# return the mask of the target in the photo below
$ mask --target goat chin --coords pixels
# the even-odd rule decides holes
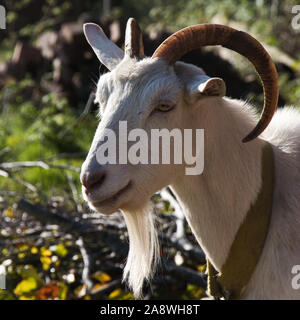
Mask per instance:
[[[137,210],[122,210],[128,231],[129,239],[129,251],[126,265],[124,271],[123,278],[128,284],[130,288],[133,292],[136,298],[142,298],[142,292],[144,281],[145,280],[149,282],[154,274],[156,267],[159,261],[159,247],[157,235],[154,224],[150,202],[143,207]]]

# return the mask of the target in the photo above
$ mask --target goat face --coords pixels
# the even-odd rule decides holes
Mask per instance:
[[[225,84],[220,78],[208,78],[202,70],[194,66],[178,62],[172,67],[162,59],[143,58],[139,59],[126,55],[122,56],[120,49],[116,47],[103,35],[98,27],[91,25],[91,30],[85,30],[86,36],[101,62],[107,66],[111,71],[101,76],[96,90],[96,102],[99,103],[101,120],[96,132],[89,152],[81,170],[81,181],[83,185],[83,196],[92,209],[108,214],[112,213],[120,208],[126,210],[135,210],[144,205],[151,195],[176,179],[185,173],[185,164],[174,164],[174,143],[172,138],[170,145],[170,164],[151,164],[151,144],[150,140],[152,129],[176,129],[181,131],[195,128],[192,109],[197,107],[194,100],[209,96],[223,96],[225,92]],[[143,129],[149,139],[147,147],[148,153],[147,163],[121,163],[119,152],[122,148],[120,140],[123,134],[120,130],[120,122],[126,123],[128,133],[135,129]],[[117,163],[99,164],[98,152],[108,141],[107,130],[111,130],[116,136],[115,143],[117,154]],[[139,138],[129,140],[125,153]],[[110,52],[109,59],[107,59],[106,49]]]

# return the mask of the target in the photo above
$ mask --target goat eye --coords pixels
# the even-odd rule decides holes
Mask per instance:
[[[157,105],[157,110],[164,112],[170,111],[170,110],[174,108],[175,105],[171,104],[161,103]]]

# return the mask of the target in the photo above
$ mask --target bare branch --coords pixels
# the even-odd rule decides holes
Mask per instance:
[[[95,290],[93,290],[89,293],[93,296],[93,299],[96,299],[101,298],[102,295],[112,291],[116,288],[121,286],[122,281],[119,277],[119,279],[114,280],[106,284]]]
[[[5,171],[0,169],[0,175],[6,178],[10,177],[9,176],[9,174]]]
[[[65,165],[57,164],[47,163],[47,165],[51,168],[61,169],[70,170],[76,172],[76,173],[80,173],[80,168],[72,167],[74,166]]]
[[[24,186],[30,190],[34,192],[37,192],[37,188],[33,185],[19,178],[14,177],[10,175],[9,177],[14,181]]]
[[[177,279],[181,279],[189,283],[197,285],[201,287],[206,287],[206,282],[204,279],[204,275],[191,269],[185,267],[179,266],[171,262],[165,262],[164,265],[166,271]]]
[[[24,194],[13,191],[4,190],[0,190],[0,196],[17,197],[25,197],[32,198],[36,197],[36,195],[30,194]]]
[[[79,200],[77,189],[74,183],[72,175],[69,173],[67,173],[67,177],[68,181],[73,197],[73,199],[76,205],[78,213],[79,212],[83,212],[83,209],[81,204]]]
[[[49,167],[45,162],[41,161],[22,161],[18,162],[5,162],[0,164],[0,168],[5,169],[12,170],[16,170],[28,167],[40,167],[47,170],[49,169]]]
[[[94,238],[94,240],[107,245],[120,255],[126,257],[128,250],[128,244],[121,241],[118,233],[112,231],[100,230],[99,231],[99,227],[95,228],[94,224],[85,223],[81,223],[62,216],[58,214],[50,212],[45,208],[40,205],[33,204],[21,198],[17,205],[19,209],[23,210],[29,214],[33,216],[38,220],[44,223],[52,223],[57,224],[61,227],[67,231],[71,233],[79,233],[82,237],[90,236]]]
[[[80,238],[76,241],[77,246],[78,245],[83,261],[83,265],[84,265],[82,273],[82,282],[87,285],[86,286],[88,293],[89,293],[93,285],[93,283],[91,279],[90,279],[91,259],[90,254],[89,256],[88,251],[86,248],[82,237],[78,237]]]
[[[0,164],[0,168],[4,170],[10,170],[14,171],[19,170],[24,168],[39,167],[48,170],[51,168],[63,169],[70,170],[75,172],[80,173],[80,169],[75,167],[63,164],[64,165],[60,164],[47,163],[43,161],[26,161],[22,162],[12,162],[2,163]]]

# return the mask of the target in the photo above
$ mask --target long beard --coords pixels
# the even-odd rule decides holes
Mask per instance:
[[[159,247],[157,235],[155,228],[150,205],[149,204],[144,207],[136,211],[123,211],[123,213],[127,227],[129,236],[129,251],[126,265],[124,270],[123,279],[127,281],[136,298],[142,298],[143,281],[150,281],[154,273],[159,260]]]

